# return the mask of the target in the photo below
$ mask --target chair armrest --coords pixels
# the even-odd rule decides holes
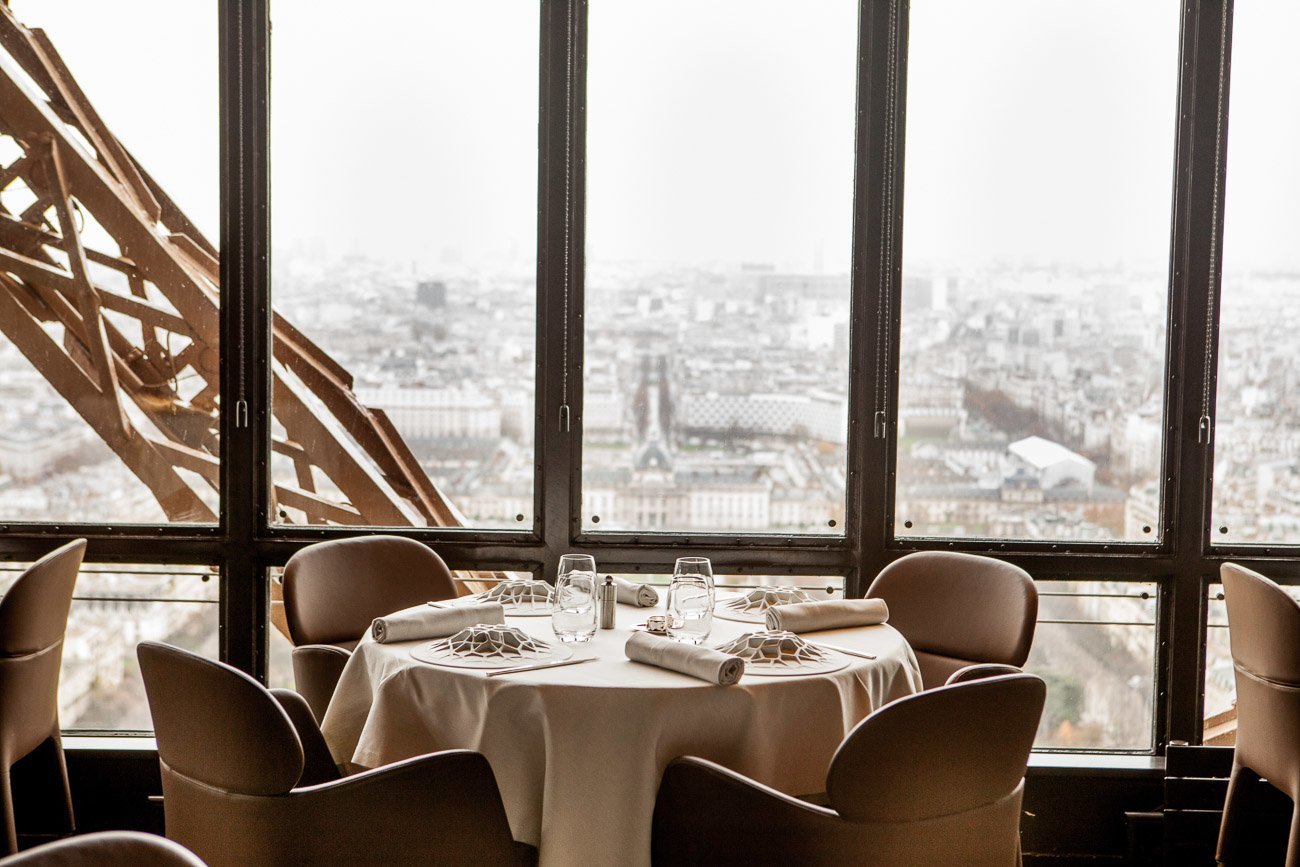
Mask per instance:
[[[1022,669],[1018,667],[1004,664],[990,663],[980,663],[966,666],[956,671],[945,680],[945,685],[949,685],[999,676],[1024,673]]]
[[[270,689],[271,693],[285,711],[299,736],[304,756],[304,767],[298,786],[308,786],[337,780],[342,776],[335,764],[317,723],[305,699],[296,692],[286,689]]]
[[[347,840],[340,853],[340,840],[325,844],[320,853],[323,861],[345,862],[353,852],[375,863],[413,862],[515,864],[529,857],[530,849],[515,843],[491,766],[482,754],[467,750],[451,750],[410,759],[329,782],[293,790],[287,797],[303,820],[313,822],[319,830],[340,824],[347,827]],[[327,839],[329,834],[317,832],[314,836]]]
[[[306,701],[318,724],[323,718],[327,707],[344,668],[351,655],[350,651],[334,645],[318,644],[297,646],[292,652],[292,660],[296,689]]]
[[[671,762],[663,775],[654,813],[652,837],[652,861],[656,864],[743,864],[766,863],[827,864],[851,863],[855,857],[843,858],[859,850],[866,828],[843,820],[834,810],[814,805],[785,794],[714,763],[693,757],[682,757]]]
[[[491,767],[483,755],[463,749],[427,755],[275,796],[249,796],[217,791],[199,783],[171,776],[172,789],[166,791],[168,832],[194,838],[194,851],[210,863],[321,864],[519,864],[529,851],[515,844]],[[213,823],[232,830],[214,836]]]

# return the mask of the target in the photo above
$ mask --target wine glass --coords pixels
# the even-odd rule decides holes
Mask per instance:
[[[556,637],[562,642],[584,642],[590,640],[596,631],[597,621],[596,588],[597,575],[594,558],[588,555],[566,554],[561,557],[555,586],[555,593],[552,611],[552,624]]]
[[[700,644],[710,635],[715,599],[715,590],[710,560],[702,557],[684,557],[677,559],[668,595],[669,635],[676,640]]]

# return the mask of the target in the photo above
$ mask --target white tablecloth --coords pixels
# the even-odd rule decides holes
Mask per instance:
[[[914,654],[899,633],[887,625],[814,633],[806,637],[877,654],[878,660],[852,658],[848,667],[828,674],[788,677],[745,675],[737,686],[719,687],[681,674],[629,661],[622,651],[631,627],[656,610],[619,605],[615,630],[598,630],[592,643],[573,645],[579,654],[598,653],[599,661],[487,678],[482,671],[418,663],[409,654],[420,642],[379,645],[365,638],[349,661],[321,726],[336,762],[372,767],[443,749],[468,748],[486,754],[497,778],[515,838],[539,846],[541,865],[649,865],[651,822],[656,792],[664,768],[675,756],[692,755],[712,760],[792,795],[823,790],[830,758],[848,731],[876,707],[919,690],[921,681]],[[716,619],[710,645],[762,627]],[[555,641],[548,618],[511,618],[509,622],[547,641]]]

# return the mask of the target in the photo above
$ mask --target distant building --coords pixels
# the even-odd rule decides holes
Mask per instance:
[[[1041,488],[1047,490],[1063,484],[1074,484],[1091,491],[1095,479],[1096,463],[1055,442],[1036,436],[1031,436],[1009,444],[1008,453],[1014,463],[1026,470],[1036,478]]]
[[[432,309],[440,309],[446,306],[447,298],[447,287],[444,281],[422,281],[417,284],[416,291],[416,303],[421,306]]]
[[[764,394],[707,392],[703,394],[692,394],[682,399],[680,426],[687,433],[706,433],[748,437],[767,435],[789,436],[828,442],[845,442],[847,407],[842,397],[825,393],[813,392],[806,394]]]

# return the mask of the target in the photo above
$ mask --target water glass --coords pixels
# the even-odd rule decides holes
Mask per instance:
[[[679,641],[701,644],[711,632],[715,599],[715,590],[710,560],[700,557],[685,557],[677,559],[672,580],[668,594],[669,636]]]
[[[588,555],[578,555],[568,554],[561,557],[555,585],[555,592],[552,610],[552,624],[556,637],[563,642],[584,642],[591,639],[597,628],[597,601],[596,596],[597,576],[594,558]]]

